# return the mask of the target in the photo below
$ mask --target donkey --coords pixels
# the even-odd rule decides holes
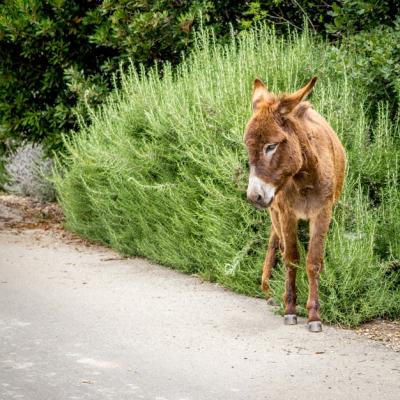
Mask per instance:
[[[296,307],[296,271],[299,260],[299,254],[297,244],[297,228],[299,219],[308,220],[310,225],[310,236],[306,265],[309,287],[307,306],[308,314],[308,327],[311,332],[320,332],[322,328],[319,311],[320,307],[318,289],[319,278],[323,267],[324,243],[330,224],[333,206],[340,195],[344,181],[346,158],[344,149],[338,137],[325,119],[311,107],[309,102],[303,101],[315,85],[317,78],[313,77],[304,87],[293,93],[276,95],[269,91],[261,80],[254,80],[252,101],[253,113],[247,125],[244,140],[248,151],[250,171],[247,193],[247,197],[257,208],[268,209],[272,224],[266,257],[264,263],[261,284],[263,291],[268,292],[272,270],[276,263],[276,252],[280,247],[286,270],[284,300],[284,323],[288,325],[297,324]]]

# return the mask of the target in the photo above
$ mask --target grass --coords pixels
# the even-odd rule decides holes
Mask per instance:
[[[267,213],[254,210],[245,200],[248,172],[246,151],[242,141],[245,124],[251,114],[250,95],[253,78],[261,77],[272,91],[291,91],[300,87],[314,74],[320,78],[311,99],[316,109],[326,117],[345,144],[349,157],[347,181],[343,196],[336,208],[326,247],[325,267],[320,286],[323,320],[350,326],[378,316],[400,317],[400,283],[398,267],[400,258],[399,126],[389,118],[387,108],[382,103],[373,120],[368,116],[364,103],[367,88],[349,78],[348,69],[353,67],[352,60],[345,51],[322,42],[305,31],[285,39],[264,27],[245,33],[224,46],[218,45],[212,35],[205,32],[199,33],[197,46],[191,55],[174,71],[167,65],[162,72],[153,70],[146,74],[133,68],[120,74],[119,86],[100,110],[92,113],[91,124],[80,129],[67,144],[67,153],[59,162],[58,173],[55,178],[59,200],[64,210],[68,228],[90,239],[107,244],[124,254],[141,256],[188,273],[196,273],[212,281],[217,281],[236,291],[255,296],[261,295],[259,281],[269,228]],[[307,295],[307,287],[303,261],[298,275],[299,309],[303,314]],[[284,269],[280,265],[274,272],[272,290],[275,298],[282,299]],[[305,243],[300,243],[303,255]]]

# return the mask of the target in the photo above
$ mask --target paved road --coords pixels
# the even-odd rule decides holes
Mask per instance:
[[[141,259],[121,260],[111,250],[66,243],[50,234],[28,231],[18,235],[0,231],[0,399],[54,400],[75,399],[223,400],[294,399],[400,399],[400,355],[351,332],[326,327],[322,334],[308,333],[303,320],[298,326],[284,326],[280,317],[275,316],[265,301],[237,295],[216,286],[153,264]]]

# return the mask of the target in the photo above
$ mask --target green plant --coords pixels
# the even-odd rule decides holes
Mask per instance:
[[[371,30],[379,26],[392,26],[400,12],[400,6],[398,0],[343,0],[319,2],[307,0],[266,0],[262,1],[244,1],[243,10],[239,13],[241,29],[247,29],[259,22],[267,22],[281,31],[286,32],[288,26],[301,28],[305,20],[315,32],[319,32],[331,38],[344,37],[358,32]]]
[[[398,110],[399,88],[398,82],[400,70],[400,19],[398,19],[393,27],[389,27],[379,26],[366,32],[362,32],[356,35],[346,37],[343,41],[343,48],[347,51],[353,65],[349,72],[351,76],[356,82],[360,83],[368,89],[366,93],[366,100],[372,107],[376,108],[378,102],[385,101],[389,103],[392,109],[392,114]]]
[[[349,75],[350,62],[347,53],[311,36],[306,30],[302,35],[293,34],[287,39],[275,35],[274,31],[261,26],[240,35],[225,46],[217,45],[214,37],[204,32],[197,37],[194,52],[174,71],[166,64],[161,76],[155,69],[145,75],[134,68],[120,75],[121,89],[114,92],[97,113],[92,112],[90,125],[83,125],[72,140],[67,140],[67,155],[59,160],[58,173],[55,178],[59,199],[65,213],[68,228],[90,239],[105,243],[128,255],[141,255],[189,273],[196,273],[243,293],[260,296],[259,281],[269,224],[267,213],[255,211],[245,200],[247,181],[247,157],[242,140],[244,127],[251,113],[250,98],[252,79],[262,77],[273,92],[290,91],[299,87],[313,74],[320,78],[312,98],[313,104],[330,122],[348,148],[349,166],[345,192],[337,207],[326,250],[326,268],[321,280],[322,315],[326,321],[352,325],[377,316],[400,316],[400,305],[396,274],[389,265],[397,256],[397,224],[381,230],[380,219],[398,219],[398,206],[388,207],[384,199],[397,193],[389,184],[380,186],[375,200],[368,189],[368,182],[379,180],[381,176],[399,176],[393,133],[397,129],[383,105],[377,123],[370,120],[364,106],[367,88]],[[275,270],[272,285],[273,294],[279,301],[283,287],[283,272],[281,266]],[[302,266],[299,275],[299,303],[305,304],[307,284]],[[382,250],[378,241],[387,242],[395,230],[391,245]],[[376,168],[368,168],[368,161],[359,166],[361,157],[367,157]]]
[[[312,29],[335,39],[362,30],[374,30],[376,24],[393,27],[399,12],[398,2],[391,0],[380,1],[368,0],[342,0],[335,2],[317,2],[306,0],[235,1],[231,0],[216,1],[198,0],[183,1],[169,0],[134,1],[126,0],[94,0],[83,2],[75,0],[6,0],[0,3],[0,141],[8,141],[13,148],[23,141],[42,142],[47,150],[58,150],[62,147],[61,134],[71,132],[77,128],[77,114],[87,119],[87,104],[93,108],[99,105],[118,82],[113,81],[113,74],[130,59],[138,67],[141,63],[147,68],[155,64],[169,61],[174,65],[180,62],[182,54],[191,49],[194,41],[193,31],[197,27],[212,27],[219,41],[229,40],[230,32],[238,33],[264,21],[275,27],[279,33],[286,33],[289,27],[301,27],[305,19]],[[362,79],[370,80],[380,99],[391,100],[395,83],[392,78],[398,74],[398,34],[393,36],[387,28],[378,28],[372,39],[365,35],[357,40],[357,45],[365,55],[360,57],[358,66],[354,72]],[[372,45],[364,45],[364,39],[372,40]],[[381,83],[388,83],[388,89],[382,89]]]
[[[325,26],[327,33],[341,36],[363,31],[369,31],[379,26],[392,26],[400,11],[400,3],[396,0],[339,0],[332,3],[327,14],[331,17],[331,21],[327,21]]]
[[[100,104],[116,83],[112,76],[129,58],[137,65],[142,64],[148,66],[168,60],[175,64],[180,60],[182,52],[192,44],[192,28],[201,22],[214,25],[217,31],[226,32],[230,21],[241,6],[232,7],[234,2],[226,1],[229,12],[223,11],[223,6],[202,0],[183,1],[157,0],[145,2],[99,0],[86,2],[58,0],[6,0],[0,4],[0,140],[9,142],[13,147],[24,141],[42,142],[47,149],[59,150],[62,144],[61,133],[68,133],[77,127],[76,113],[86,118],[86,104],[95,107]]]
[[[89,9],[95,6],[94,2],[65,1],[61,0],[47,1],[32,0],[28,1],[20,0],[15,1],[5,0],[0,7],[0,139],[18,143],[25,140],[34,141],[45,141],[49,148],[57,148],[61,141],[59,132],[66,132],[74,126],[75,119],[71,109],[75,102],[75,95],[68,91],[64,81],[64,69],[73,67],[89,73],[98,69],[98,60],[105,57],[101,50],[95,50],[88,40],[88,28],[82,24],[82,18]]]

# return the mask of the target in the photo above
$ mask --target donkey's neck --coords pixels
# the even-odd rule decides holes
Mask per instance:
[[[309,190],[316,189],[316,187],[320,181],[320,175],[318,159],[312,147],[311,146],[306,133],[304,132],[301,134],[298,133],[301,148],[303,161],[302,165],[300,169],[293,177],[293,181],[298,190],[303,193]]]

